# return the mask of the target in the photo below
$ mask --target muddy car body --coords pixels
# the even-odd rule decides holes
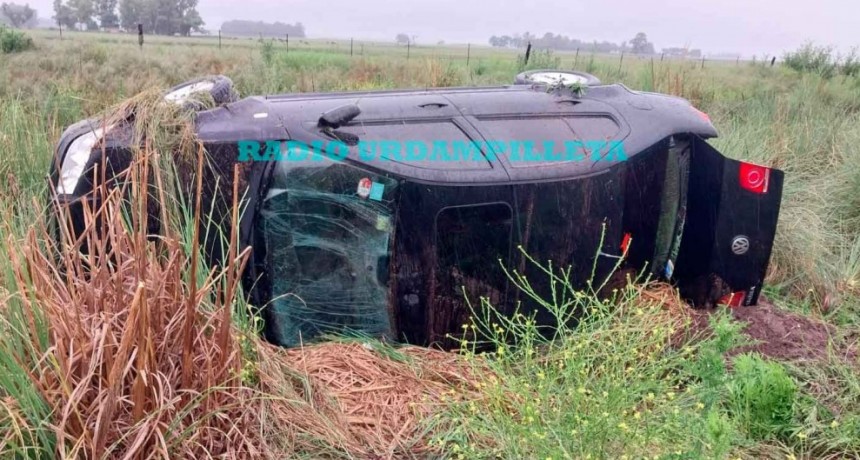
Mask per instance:
[[[549,295],[548,279],[523,256],[571,268],[573,287],[582,290],[614,273],[644,273],[673,282],[693,305],[709,306],[721,301],[735,305],[756,305],[771,253],[781,197],[783,173],[727,158],[706,142],[718,134],[707,116],[681,98],[632,91],[621,85],[601,85],[582,90],[537,83],[497,87],[285,95],[246,98],[198,113],[194,126],[214,165],[213,171],[228,183],[235,162],[242,162],[242,194],[246,201],[239,234],[243,245],[253,247],[245,282],[252,303],[261,307],[269,341],[290,346],[328,332],[351,330],[421,344],[437,343],[458,332],[471,313],[463,294],[488,297],[501,313],[510,313],[516,304],[547,322],[547,315],[511,286],[502,266],[525,273],[537,292]],[[72,219],[93,188],[86,176],[106,162],[113,162],[115,171],[127,166],[128,134],[95,132],[93,123],[81,123],[67,130],[59,144],[53,174],[57,203],[72,209]],[[402,155],[363,155],[362,147],[390,141],[431,149],[439,142],[477,146],[468,160],[448,150],[436,158]],[[84,134],[95,138],[84,161],[68,174],[66,150]],[[520,152],[504,151],[496,143],[528,142]],[[221,256],[218,243],[210,241],[208,255],[216,262]],[[561,150],[572,141],[583,150],[572,157]],[[334,144],[339,152],[325,151]]]

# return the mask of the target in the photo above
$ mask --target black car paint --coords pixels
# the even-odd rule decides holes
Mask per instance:
[[[577,285],[583,286],[597,254],[619,255],[619,244],[625,233],[635,233],[627,264],[639,270],[649,263],[656,223],[642,209],[660,205],[647,194],[660,191],[663,177],[647,173],[651,165],[667,161],[658,154],[677,140],[690,143],[693,153],[687,214],[677,265],[673,277],[685,297],[702,306],[714,303],[712,288],[702,279],[716,275],[734,291],[748,292],[743,304],[752,305],[757,301],[770,255],[781,196],[782,173],[773,169],[771,192],[763,196],[749,196],[737,186],[737,162],[725,158],[705,142],[718,134],[710,122],[685,100],[670,96],[632,91],[621,85],[590,87],[584,96],[542,86],[516,86],[484,88],[451,88],[427,90],[307,94],[247,98],[197,115],[197,135],[215,157],[236,160],[238,140],[294,140],[309,144],[333,140],[318,125],[320,114],[353,103],[362,113],[343,128],[360,129],[367,126],[413,123],[451,123],[472,140],[493,139],[484,122],[499,119],[533,120],[566,118],[578,139],[623,141],[628,162],[591,161],[518,167],[503,156],[488,155],[488,169],[437,167],[389,161],[363,162],[352,148],[346,162],[373,172],[403,179],[407,185],[400,190],[400,206],[417,212],[399,212],[391,268],[391,309],[400,339],[425,344],[438,341],[462,320],[463,302],[450,295],[440,296],[439,276],[433,259],[426,250],[438,246],[435,233],[419,241],[445,209],[503,202],[511,206],[512,230],[510,258],[504,261],[525,270],[522,257],[513,252],[518,245],[529,246],[531,231],[544,234],[531,244],[539,257],[548,253],[566,253],[556,264],[575,264]],[[241,244],[254,247],[246,278],[252,303],[263,306],[271,299],[265,254],[254,224],[272,174],[272,162],[255,162],[248,170],[247,210],[240,224]],[[584,214],[569,215],[559,206],[542,214],[548,220],[542,224],[524,223],[520,211],[555,196],[557,200],[594,199],[597,204]],[[51,175],[54,181],[66,150],[73,139],[100,125],[93,119],[71,126],[61,137]],[[750,236],[755,249],[743,257],[726,252],[731,237],[741,234]],[[105,151],[122,150],[128,134],[118,130],[107,134]],[[554,243],[551,233],[565,227],[568,235],[579,234],[554,250],[533,247]],[[497,278],[492,281],[506,284],[499,302],[510,307],[520,294],[511,291],[505,279]],[[610,273],[614,265],[613,258],[597,257],[600,274]],[[209,256],[216,261],[221,257],[218,243],[207,242]],[[598,125],[605,127],[610,123],[617,127],[609,139]],[[77,189],[74,197],[61,197],[63,202],[73,202],[87,193]],[[102,157],[101,149],[94,149],[91,164],[97,164]],[[605,120],[589,130],[587,120]],[[447,307],[438,309],[437,300],[444,297]],[[663,267],[650,267],[652,273],[659,274]]]

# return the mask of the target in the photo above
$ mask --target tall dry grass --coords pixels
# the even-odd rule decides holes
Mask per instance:
[[[202,284],[194,282],[199,265],[196,244],[189,255],[178,240],[166,238],[153,241],[146,236],[146,213],[131,225],[126,217],[125,189],[100,189],[97,193],[102,204],[97,208],[85,207],[86,231],[76,236],[64,231],[58,246],[46,225],[31,226],[23,241],[8,241],[16,288],[28,326],[23,333],[32,344],[45,344],[19,353],[38,392],[51,409],[50,426],[56,441],[56,455],[65,458],[186,458],[221,455],[232,458],[259,456],[264,450],[258,412],[247,407],[260,404],[256,391],[244,385],[240,379],[243,358],[232,316],[244,256],[237,255],[235,239],[231,240],[231,257],[224,267],[208,270]],[[146,160],[135,170],[131,184],[148,182]],[[199,228],[199,213],[193,224]],[[39,336],[47,333],[47,342]]]
[[[108,124],[139,118],[132,130],[140,146],[130,168],[119,175],[120,181],[102,181],[83,208],[84,231],[71,232],[68,206],[57,207],[59,222],[54,226],[42,219],[5,233],[10,256],[8,297],[0,300],[0,311],[20,319],[2,324],[11,337],[0,336],[0,364],[22,376],[19,392],[4,383],[0,405],[0,452],[24,457],[63,458],[236,458],[335,457],[400,458],[440,454],[431,444],[425,421],[445,407],[445,397],[474,390],[472,368],[452,354],[419,349],[397,351],[384,344],[335,344],[285,351],[261,343],[253,314],[241,294],[241,279],[248,252],[239,252],[236,232],[224,236],[227,258],[219,267],[206,266],[201,257],[205,217],[202,193],[206,152],[189,134],[187,117],[157,102],[151,93],[132,99],[107,116]],[[190,174],[196,195],[182,198],[177,171],[168,167],[172,160],[195,165]],[[238,228],[241,195],[237,168],[233,173],[231,229]],[[151,235],[149,220],[159,219],[160,234]]]
[[[480,384],[488,376],[481,373],[488,370],[456,354],[417,347],[393,348],[388,345],[369,340],[364,342],[338,341],[285,350],[268,345],[259,347],[260,385],[271,397],[266,404],[266,438],[276,443],[278,450],[302,457],[395,459],[408,458],[437,458],[445,455],[444,449],[432,442],[436,432],[450,425],[449,421],[441,422],[436,418],[452,405],[465,401],[480,401]]]

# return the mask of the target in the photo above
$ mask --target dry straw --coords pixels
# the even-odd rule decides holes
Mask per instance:
[[[195,190],[201,190],[206,155],[201,145],[189,141],[187,122],[161,122],[155,114],[163,109],[143,98],[125,106],[115,120],[137,120],[135,140],[142,146],[120,184],[100,185],[95,192],[97,207],[84,202],[84,231],[72,234],[67,225],[59,225],[59,242],[46,224],[32,225],[23,238],[10,237],[7,242],[16,285],[14,294],[24,306],[30,349],[21,351],[18,357],[51,412],[49,424],[56,440],[56,458],[244,458],[327,457],[396,458],[433,455],[426,422],[446,404],[474,394],[472,366],[454,354],[417,348],[394,349],[378,344],[332,343],[285,351],[263,343],[247,326],[240,326],[235,316],[249,313],[241,297],[241,273],[249,252],[239,252],[236,234],[228,235],[228,257],[222,267],[206,267],[200,259],[201,197],[196,193],[193,217],[182,222],[183,213],[152,206],[172,199],[169,169],[162,166],[164,157],[187,158],[189,147],[196,153]],[[29,423],[8,397],[0,403],[0,421],[18,428],[0,441],[0,453],[8,443],[23,441]],[[238,168],[233,170],[232,223],[239,218]],[[148,234],[150,220],[160,219],[162,234]],[[60,208],[60,223],[67,221],[69,208]],[[95,178],[104,177],[104,168],[96,168]],[[6,300],[0,302],[0,314],[8,308]],[[170,128],[166,136],[157,126]]]

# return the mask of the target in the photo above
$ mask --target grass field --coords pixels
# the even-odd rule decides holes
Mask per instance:
[[[99,266],[98,276],[68,268],[86,265],[85,255],[65,253],[59,263],[51,259],[42,220],[51,150],[64,127],[152,88],[164,88],[201,75],[222,73],[232,78],[241,94],[509,84],[520,68],[517,52],[471,47],[467,66],[463,47],[419,47],[409,50],[375,43],[349,54],[349,41],[272,42],[243,39],[186,39],[149,37],[142,51],[133,36],[74,33],[38,32],[33,50],[0,56],[0,230],[5,248],[0,286],[0,458],[234,457],[363,458],[855,458],[860,457],[860,148],[860,77],[818,75],[751,63],[658,60],[535,52],[529,68],[572,67],[633,88],[681,95],[709,114],[722,136],[714,142],[726,154],[785,170],[785,191],[766,295],[791,323],[824,332],[814,352],[797,356],[751,345],[737,316],[724,311],[707,318],[684,309],[665,286],[627,287],[611,305],[583,293],[549,305],[561,314],[577,306],[589,312],[576,330],[563,329],[553,340],[541,338],[528,318],[515,317],[501,324],[484,321],[478,305],[474,324],[463,325],[475,334],[456,357],[372,342],[356,347],[352,363],[341,351],[355,345],[346,340],[309,352],[275,350],[259,341],[235,281],[238,266],[198,271],[192,235],[185,225],[157,252],[135,235],[134,228],[114,231],[113,247],[123,247],[125,264]],[[352,369],[354,387],[338,387],[329,380],[334,368]],[[354,393],[375,391],[384,396],[357,401]],[[346,411],[361,406],[371,422]],[[477,340],[490,344],[490,354],[474,349]],[[387,388],[388,377],[402,387]]]

